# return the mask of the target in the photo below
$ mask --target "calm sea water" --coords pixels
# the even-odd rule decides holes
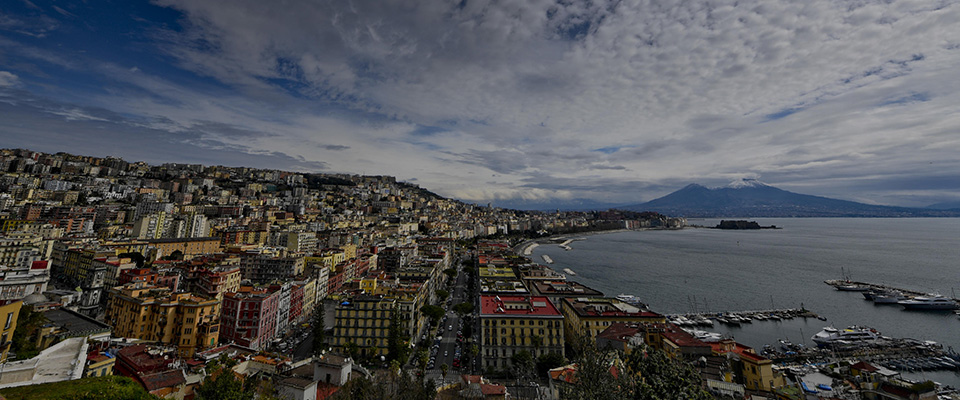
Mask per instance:
[[[683,313],[697,311],[731,311],[804,307],[826,317],[827,321],[797,319],[780,322],[757,321],[738,328],[718,325],[711,330],[730,334],[740,342],[758,348],[782,338],[812,346],[811,337],[825,326],[865,325],[875,328],[887,336],[933,340],[960,351],[960,320],[952,313],[908,312],[895,305],[876,306],[858,293],[840,292],[822,282],[828,279],[840,279],[842,270],[854,280],[960,297],[960,219],[948,218],[916,219],[858,219],[854,218],[794,219],[754,219],[763,226],[775,225],[784,229],[752,231],[727,231],[689,228],[677,231],[634,231],[586,236],[570,244],[573,250],[566,251],[554,245],[540,245],[532,255],[538,262],[545,253],[555,261],[554,269],[570,268],[577,273],[572,279],[612,296],[622,293],[638,295],[656,311],[664,313]],[[922,377],[960,388],[960,375],[952,372],[933,372]],[[690,224],[713,226],[720,220],[690,220]]]

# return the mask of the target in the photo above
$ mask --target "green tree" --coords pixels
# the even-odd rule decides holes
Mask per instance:
[[[400,313],[400,308],[395,308],[392,313],[388,333],[387,347],[388,352],[387,357],[388,360],[398,360],[401,364],[405,364],[409,355],[410,350],[408,346],[409,339],[403,334],[403,329],[401,324]]]
[[[632,397],[632,380],[620,369],[614,352],[603,352],[597,349],[590,339],[580,336],[572,339],[570,344],[576,355],[575,361],[577,369],[574,378],[573,385],[561,387],[561,399],[596,399],[600,400],[615,399],[624,399]],[[616,374],[612,373],[610,369],[616,369]]]
[[[315,356],[320,356],[325,348],[325,324],[324,320],[325,310],[324,303],[321,299],[317,304],[314,314],[312,330],[313,336],[312,347],[312,351]]]
[[[474,309],[474,305],[472,303],[465,302],[459,303],[453,306],[452,309],[455,312],[460,316],[463,317],[464,315],[472,313]]]
[[[516,378],[526,381],[535,373],[535,369],[536,367],[534,358],[527,350],[522,350],[511,356],[513,376]]]
[[[558,353],[550,352],[551,353],[542,354],[537,358],[536,367],[538,377],[544,378],[550,369],[556,368],[564,365],[565,361],[564,357]]]
[[[449,369],[449,367],[447,364],[443,363],[440,367],[442,377],[445,382],[445,379]]]
[[[254,400],[254,393],[252,390],[245,390],[243,383],[236,378],[232,370],[223,366],[217,366],[213,372],[195,389],[195,399],[200,400]]]
[[[701,376],[690,364],[668,357],[665,352],[649,348],[634,350],[625,360],[626,367],[635,376],[639,376],[635,391],[634,399],[683,399],[704,400],[713,398],[703,389]]]
[[[17,354],[17,359],[29,359],[40,353],[36,346],[36,341],[38,330],[47,320],[43,313],[38,312],[34,312],[32,306],[22,306],[17,317],[17,325],[12,336],[11,351]]]
[[[420,311],[425,315],[431,319],[431,323],[434,325],[442,318],[445,312],[443,308],[438,306],[432,305],[426,305],[421,307]]]
[[[443,271],[444,275],[445,274],[451,279],[455,278],[457,274],[457,270],[454,268],[448,268]]]
[[[441,302],[445,301],[449,296],[450,295],[449,291],[441,289],[436,289],[435,293],[439,300]]]

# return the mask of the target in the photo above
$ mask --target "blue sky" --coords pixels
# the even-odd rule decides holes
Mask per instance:
[[[793,191],[878,204],[917,206],[960,199],[960,22],[960,5],[955,1],[561,1],[291,1],[285,2],[196,0],[55,2],[12,0],[0,3],[0,146],[125,158],[130,160],[236,165],[304,171],[394,175],[444,195],[474,202],[550,204],[585,199],[614,203],[644,202],[694,182],[714,186],[748,176]]]

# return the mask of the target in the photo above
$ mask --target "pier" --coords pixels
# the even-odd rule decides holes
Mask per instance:
[[[883,291],[896,291],[902,293],[908,297],[927,296],[929,293],[895,287],[888,285],[837,279],[839,280],[827,280],[823,282],[826,284],[834,287],[839,290],[856,291],[878,290]],[[849,289],[855,287],[865,288],[863,290]],[[960,302],[960,299],[952,298],[955,301]]]
[[[743,323],[749,323],[753,321],[764,321],[769,320],[776,321],[797,318],[817,318],[825,321],[825,319],[808,310],[799,308],[789,308],[785,309],[774,309],[739,311],[711,312],[672,314],[665,315],[676,325],[712,326],[714,321],[729,325],[740,325]]]

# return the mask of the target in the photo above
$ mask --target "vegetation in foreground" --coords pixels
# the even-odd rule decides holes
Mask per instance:
[[[148,393],[140,384],[129,378],[121,376],[104,376],[102,377],[91,377],[68,381],[32,385],[3,389],[0,394],[9,400],[159,400],[159,398]]]

